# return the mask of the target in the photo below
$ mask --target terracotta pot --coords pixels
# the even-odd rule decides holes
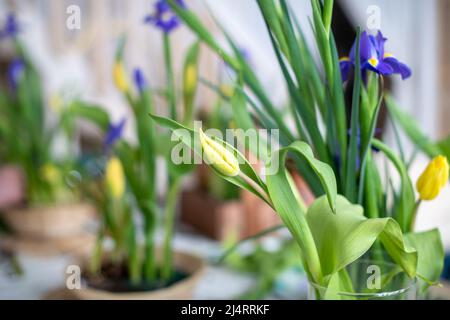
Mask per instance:
[[[25,179],[21,169],[15,166],[7,165],[0,168],[0,209],[5,210],[19,205],[24,202],[25,198]]]
[[[89,287],[78,290],[71,290],[74,299],[87,300],[185,300],[192,299],[193,292],[195,288],[202,276],[206,267],[204,261],[200,258],[190,254],[178,252],[174,252],[174,258],[175,266],[180,270],[190,275],[182,280],[166,288],[153,291],[142,292],[116,293],[90,288]]]
[[[82,235],[86,233],[85,227],[95,215],[96,210],[92,205],[84,203],[77,203],[75,204],[64,204],[46,207],[39,207],[6,211],[1,215],[5,222],[14,234],[15,237],[24,239],[51,240],[65,239]]]
[[[245,212],[242,202],[238,201],[232,201],[222,202],[215,199],[205,192],[198,190],[184,191],[181,196],[181,222],[186,225],[190,226],[198,232],[213,239],[219,240],[223,240],[231,233],[239,236],[244,226],[243,219]]]

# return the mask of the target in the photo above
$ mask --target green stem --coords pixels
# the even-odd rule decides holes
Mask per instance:
[[[334,1],[332,0],[326,0],[324,1],[323,16],[323,22],[325,30],[328,36],[329,36],[331,27],[332,17],[333,13],[333,9]]]
[[[166,207],[165,216],[165,221],[164,228],[165,234],[163,246],[163,255],[162,276],[163,280],[168,280],[171,278],[174,268],[173,264],[172,247],[174,228],[175,217],[177,198],[179,192],[180,184],[180,179],[174,179],[170,184],[169,191],[168,191]]]
[[[155,214],[151,208],[147,206],[140,206],[142,211],[144,215],[145,227],[145,235],[144,233],[145,241],[145,252],[144,269],[145,279],[148,283],[156,279],[156,270],[155,255],[154,244],[155,222]]]
[[[413,215],[411,219],[411,222],[409,228],[409,232],[413,232],[415,228],[417,214],[421,203],[422,203],[422,200],[420,198],[416,203],[414,208]]]
[[[169,107],[170,112],[170,116],[173,120],[177,120],[176,113],[176,101],[175,88],[174,75],[172,61],[172,55],[169,35],[165,33],[163,38],[165,66],[166,66],[166,76],[167,96]]]

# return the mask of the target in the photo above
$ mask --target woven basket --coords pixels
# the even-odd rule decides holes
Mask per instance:
[[[95,215],[96,210],[92,205],[84,203],[77,203],[73,204],[65,204],[46,207],[38,207],[25,209],[5,211],[2,215],[2,217],[15,236],[21,238],[41,240],[47,240],[67,238],[78,236],[84,234],[86,226]]]

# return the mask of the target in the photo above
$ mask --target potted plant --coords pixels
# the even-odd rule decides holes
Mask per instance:
[[[281,163],[279,170],[266,175],[265,180],[252,172],[241,155],[235,152],[230,155],[214,144],[223,141],[209,138],[198,128],[191,132],[191,140],[201,139],[204,153],[221,176],[257,194],[275,209],[299,244],[305,269],[315,298],[343,299],[392,297],[403,298],[415,287],[408,279],[416,279],[420,293],[426,291],[429,285],[438,281],[443,262],[443,248],[438,230],[416,233],[413,222],[421,201],[436,197],[448,178],[448,162],[443,156],[434,159],[418,182],[419,200],[415,197],[413,185],[407,171],[407,165],[392,149],[374,137],[379,111],[383,97],[383,78],[398,73],[405,79],[411,75],[409,68],[384,50],[386,40],[380,32],[375,36],[358,30],[355,44],[348,58],[339,59],[337,53],[331,28],[333,1],[311,0],[313,28],[320,57],[320,66],[314,59],[299,23],[285,1],[263,0],[257,2],[262,14],[287,86],[291,103],[289,111],[297,130],[291,130],[280,112],[276,110],[252,69],[246,63],[231,37],[224,31],[234,54],[228,54],[214,39],[193,12],[180,9],[172,0],[168,0],[169,4],[200,38],[241,75],[235,91],[241,102],[235,110],[235,119],[238,127],[246,129],[255,127],[247,112],[247,104],[266,128],[275,127],[280,130],[281,150],[259,155],[266,164]],[[284,166],[287,155],[295,161],[297,168],[318,198],[307,208],[292,186],[292,181]],[[367,267],[366,260],[378,266],[389,280],[376,289],[363,288],[365,280],[352,277]],[[382,154],[392,163],[401,177],[400,185],[391,188],[388,181],[383,184],[374,158]],[[346,113],[344,92],[351,69],[355,69],[352,105],[350,115]],[[154,117],[160,124],[175,129],[187,129],[168,119]],[[180,136],[181,141],[201,155],[201,151]],[[326,130],[319,130],[319,123],[322,119]],[[403,294],[396,297],[395,292]]]
[[[79,175],[74,160],[67,158],[58,159],[52,154],[51,147],[53,139],[56,135],[58,126],[50,128],[49,124],[46,120],[45,104],[39,74],[25,48],[17,36],[20,28],[14,15],[10,13],[2,31],[3,39],[9,39],[14,47],[16,56],[10,64],[8,72],[8,87],[0,90],[1,108],[0,112],[2,116],[0,133],[1,143],[0,155],[2,164],[14,164],[16,171],[20,171],[25,181],[23,202],[2,211],[1,217],[14,236],[12,241],[3,240],[3,244],[17,244],[19,248],[35,247],[40,245],[44,248],[54,251],[67,250],[78,246],[73,243],[74,239],[82,242],[83,237],[91,239],[84,230],[85,226],[90,220],[94,212],[94,207],[82,201],[82,194],[78,184],[70,177]]]
[[[154,111],[153,93],[141,69],[134,69],[133,77],[136,91],[131,86],[123,62],[125,37],[119,43],[113,72],[113,76],[116,86],[122,93],[134,115],[137,143],[133,144],[120,139],[125,125],[125,118],[117,124],[110,123],[108,115],[99,108],[81,103],[74,104],[72,112],[98,124],[100,128],[106,132],[105,140],[105,149],[109,158],[106,168],[105,182],[95,189],[97,202],[104,221],[99,231],[98,243],[91,263],[82,269],[86,285],[83,289],[75,292],[76,298],[87,299],[187,299],[192,297],[192,292],[204,269],[204,260],[191,254],[174,251],[172,244],[176,217],[177,202],[183,176],[192,170],[193,166],[175,166],[171,160],[170,136],[156,131],[153,123],[148,120],[148,114]],[[163,30],[164,47],[167,84],[161,94],[167,100],[170,116],[188,123],[192,117],[197,81],[196,71],[200,44],[196,42],[190,47],[186,55],[183,77],[183,96],[184,114],[181,118],[177,109],[177,94],[172,67],[170,33],[178,25],[178,21],[164,1],[158,1],[154,12],[145,20]],[[160,156],[164,158],[168,173],[166,179],[168,186],[161,211],[158,201],[157,188],[158,184],[156,160]],[[102,246],[105,238],[111,238],[114,246],[111,250]],[[158,227],[164,232],[162,244],[156,242]]]

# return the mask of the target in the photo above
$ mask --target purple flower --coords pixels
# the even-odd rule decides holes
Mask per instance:
[[[143,73],[141,69],[137,68],[134,71],[134,81],[136,86],[141,94],[147,87],[147,82]]]
[[[16,18],[14,14],[13,13],[9,13],[7,17],[4,25],[2,29],[0,29],[0,39],[6,38],[11,37],[9,38],[14,38],[20,32],[20,28]]]
[[[180,20],[176,15],[171,9],[166,0],[158,0],[154,6],[155,12],[149,15],[144,18],[144,22],[151,24],[162,30],[166,33],[169,33],[180,25]],[[184,0],[175,0],[175,3],[182,8],[186,8]]]
[[[403,80],[409,78],[412,74],[411,70],[407,65],[400,62],[391,54],[385,52],[385,44],[387,40],[379,30],[376,36],[368,35],[365,31],[361,34],[360,43],[360,51],[361,71],[372,71],[384,76],[389,76],[395,74],[400,74]],[[355,62],[356,40],[348,57],[344,57],[340,59],[340,67],[343,80],[344,81],[348,80],[349,72],[355,66]]]
[[[8,82],[11,89],[15,92],[17,89],[19,85],[19,83],[23,75],[25,67],[23,60],[19,58],[15,58],[10,64],[8,68]]]
[[[125,117],[123,118],[122,118],[120,122],[116,124],[111,123],[109,124],[109,128],[104,140],[104,144],[105,148],[109,148],[118,140],[122,137],[123,131],[126,121]]]

